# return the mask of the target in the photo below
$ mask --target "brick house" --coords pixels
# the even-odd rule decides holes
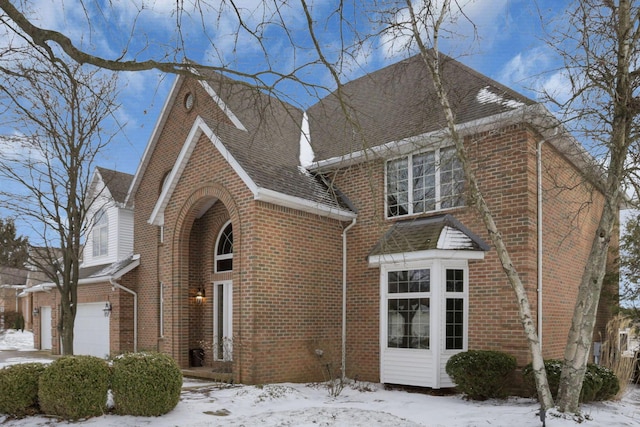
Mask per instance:
[[[421,57],[409,58],[343,85],[340,99],[335,92],[304,111],[242,83],[212,73],[199,80],[177,77],[122,206],[133,210],[133,252],[127,272],[120,277],[129,292],[102,281],[90,295],[112,303],[110,331],[134,327],[138,349],[156,349],[171,354],[184,369],[199,362],[193,352],[203,347],[208,370],[230,372],[237,383],[260,383],[319,380],[327,368],[358,379],[438,388],[453,385],[443,369],[450,355],[469,349],[496,349],[514,354],[522,366],[530,360],[514,297],[482,222],[467,200],[460,165],[443,130],[445,123]],[[571,321],[575,296],[603,200],[595,181],[589,179],[590,157],[542,106],[451,59],[443,70],[457,122],[481,186],[527,290],[537,320],[545,358],[561,357]],[[123,334],[109,338],[111,353],[131,349]],[[612,300],[603,301],[598,327],[603,328]],[[133,291],[137,299],[135,311],[129,303]]]
[[[132,180],[132,175],[98,167],[93,174],[87,196],[89,207],[87,217],[91,219],[87,225],[89,231],[83,250],[78,283],[78,302],[74,332],[74,353],[102,357],[136,349],[136,325],[133,321],[137,294],[127,286],[133,286],[134,275],[132,271],[139,265],[139,257],[133,255],[133,210],[123,204]],[[55,355],[62,352],[58,329],[60,297],[54,284],[43,275],[38,282],[29,285],[24,294],[32,295],[34,343],[37,349],[50,349]]]

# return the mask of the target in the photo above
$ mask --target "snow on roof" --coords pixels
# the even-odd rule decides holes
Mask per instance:
[[[482,104],[497,104],[506,107],[514,109],[525,106],[523,102],[512,99],[507,99],[501,96],[490,91],[490,86],[485,86],[480,90],[476,96],[477,101]]]

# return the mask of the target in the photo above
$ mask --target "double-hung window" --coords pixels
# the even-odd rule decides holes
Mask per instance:
[[[108,254],[108,217],[104,208],[102,208],[96,213],[92,232],[93,257],[96,257],[106,255]]]
[[[455,148],[449,147],[410,155],[388,161],[386,167],[386,192],[387,216],[392,217],[415,214],[460,206],[463,204],[462,192],[464,179],[461,165],[457,157]]]

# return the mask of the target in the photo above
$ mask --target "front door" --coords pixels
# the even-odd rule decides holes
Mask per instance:
[[[214,311],[213,315],[214,347],[214,360],[221,361],[232,361],[233,334],[232,331],[232,281],[222,281],[213,283],[214,291],[213,293],[214,297],[213,305]]]
[[[41,344],[40,348],[43,350],[52,350],[52,310],[50,306],[41,306],[40,309],[40,329]]]

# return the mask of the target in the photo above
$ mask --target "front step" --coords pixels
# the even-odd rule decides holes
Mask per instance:
[[[233,373],[229,372],[217,372],[213,370],[209,367],[192,367],[187,369],[182,369],[182,373],[184,377],[200,379],[207,379],[212,381],[233,384]]]

